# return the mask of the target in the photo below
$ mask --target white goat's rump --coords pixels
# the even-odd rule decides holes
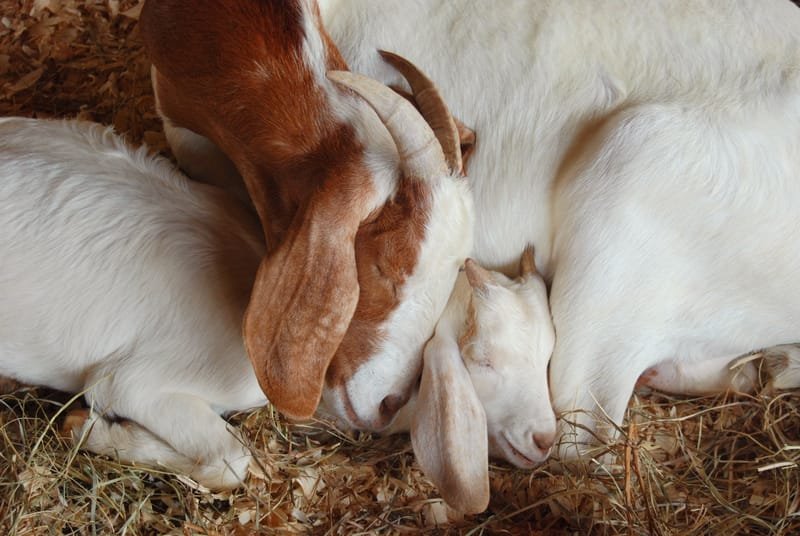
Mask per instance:
[[[89,450],[152,466],[163,466],[189,475],[208,488],[237,486],[247,474],[250,455],[219,414],[266,404],[241,341],[241,321],[255,273],[264,250],[256,219],[245,208],[221,190],[190,181],[164,159],[130,147],[109,128],[86,122],[1,118],[0,123],[0,327],[0,375],[85,396],[92,413],[77,414],[69,422]]]

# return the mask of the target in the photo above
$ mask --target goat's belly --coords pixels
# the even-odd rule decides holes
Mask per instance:
[[[676,357],[696,359],[744,352],[766,346],[800,340],[800,216],[800,180],[800,156],[793,141],[800,138],[800,116],[792,102],[776,102],[773,109],[743,111],[743,115],[671,106],[646,105],[620,113],[600,133],[592,149],[582,156],[586,163],[557,191],[556,279],[551,300],[556,325],[581,317],[600,331],[627,330],[626,337],[643,339],[640,345],[659,360]],[[586,309],[596,311],[590,315],[577,312]]]

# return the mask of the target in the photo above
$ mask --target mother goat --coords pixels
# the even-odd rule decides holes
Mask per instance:
[[[414,61],[438,83],[453,112],[478,132],[478,145],[469,167],[476,212],[473,256],[487,267],[510,269],[527,242],[537,244],[537,263],[551,285],[551,308],[558,337],[549,372],[555,408],[577,425],[562,427],[578,445],[591,443],[606,416],[620,424],[636,380],[648,369],[651,384],[689,393],[747,387],[754,365],[731,371],[730,362],[745,351],[800,340],[800,250],[791,246],[800,236],[800,80],[800,11],[787,0],[716,2],[712,0],[652,1],[517,1],[488,5],[473,0],[396,2],[389,0],[322,0],[318,6],[325,26],[351,68],[392,85],[404,83],[375,50],[392,50]],[[793,387],[800,383],[790,358],[773,361],[776,387]],[[575,456],[586,449],[563,449],[562,455]]]
[[[476,209],[473,257],[491,268],[511,267],[526,243],[536,243],[537,263],[551,284],[550,300],[557,340],[549,371],[554,407],[577,426],[563,425],[562,456],[584,455],[588,443],[614,429],[601,422],[620,424],[636,381],[647,370],[665,377],[649,379],[654,385],[678,391],[703,392],[745,387],[755,371],[753,362],[736,371],[730,368],[735,357],[750,350],[800,340],[800,250],[795,245],[800,235],[800,11],[787,0],[720,2],[714,0],[506,2],[489,6],[473,0],[398,3],[387,0],[322,0],[320,9],[327,28],[351,68],[389,84],[403,83],[377,56],[375,49],[389,49],[410,59],[436,80],[453,113],[475,129],[479,140],[469,169]],[[771,363],[777,387],[797,387],[800,381],[789,356]]]

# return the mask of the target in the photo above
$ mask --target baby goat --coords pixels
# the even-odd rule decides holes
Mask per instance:
[[[505,459],[518,467],[529,468],[546,458],[553,444],[556,432],[556,419],[550,401],[547,380],[547,367],[555,342],[555,335],[548,304],[546,287],[534,264],[533,250],[527,247],[520,262],[521,276],[513,280],[497,272],[487,271],[468,258],[433,337],[425,347],[423,372],[419,390],[399,415],[392,432],[410,431],[415,454],[424,471],[438,487],[444,499],[455,509],[467,513],[477,513],[486,509],[489,499],[488,454]]]
[[[189,181],[166,160],[129,147],[112,129],[85,122],[0,118],[0,323],[0,375],[69,392],[84,392],[92,414],[78,412],[68,419],[89,450],[148,465],[162,465],[189,475],[208,487],[236,486],[246,474],[249,455],[218,414],[263,405],[266,401],[242,345],[241,320],[264,249],[257,219],[232,198],[216,188]]]

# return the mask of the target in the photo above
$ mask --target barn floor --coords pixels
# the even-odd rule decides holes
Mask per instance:
[[[797,392],[771,397],[764,396],[694,399],[636,395],[620,440],[609,448],[617,460],[608,465],[591,464],[588,474],[559,473],[549,464],[531,473],[496,464],[491,471],[492,502],[486,514],[461,518],[448,511],[415,463],[407,437],[378,438],[341,433],[322,424],[290,425],[267,409],[232,417],[242,428],[260,462],[243,489],[223,494],[206,493],[184,477],[133,467],[72,449],[56,433],[63,412],[74,402],[69,395],[28,388],[0,397],[0,534],[250,534],[256,532],[331,534],[449,532],[472,534],[590,533],[607,534],[799,534],[800,530],[800,402]],[[145,142],[160,152],[166,148],[149,85],[148,68],[136,27],[142,0],[0,0],[0,114],[45,117],[79,117],[113,125],[135,143]]]

